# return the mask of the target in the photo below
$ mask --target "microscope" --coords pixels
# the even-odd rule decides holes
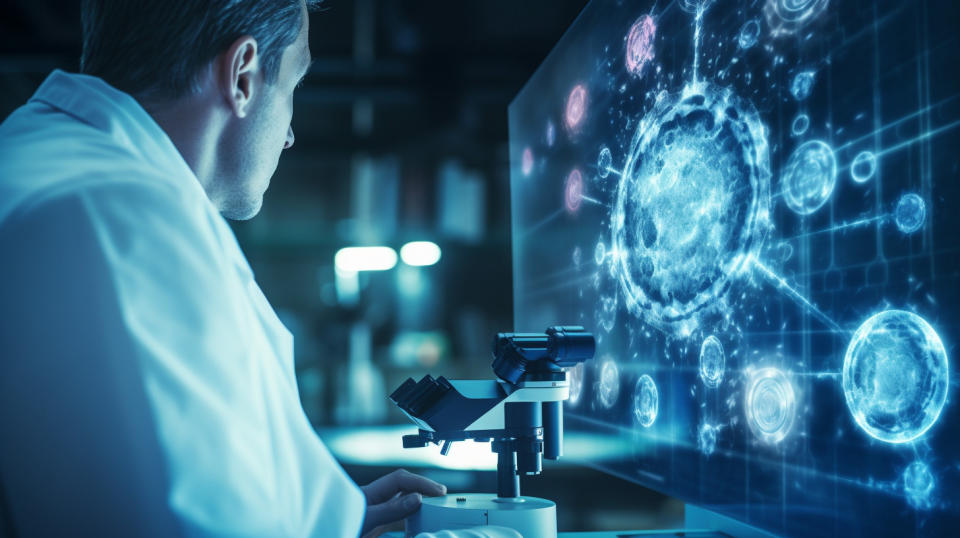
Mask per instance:
[[[498,380],[449,380],[426,375],[417,383],[410,377],[390,395],[390,399],[419,427],[418,433],[403,436],[403,448],[417,448],[442,443],[441,454],[447,455],[453,442],[461,441],[490,442],[492,451],[497,454],[497,494],[472,493],[423,498],[421,509],[406,520],[407,537],[418,533],[491,525],[515,529],[527,538],[557,538],[556,503],[545,499],[520,496],[520,475],[538,475],[542,469],[542,458],[557,460],[562,454],[563,420],[562,402],[568,398],[569,386],[565,370],[592,358],[595,352],[595,340],[592,334],[577,326],[554,326],[544,333],[498,333],[494,339],[492,368]]]

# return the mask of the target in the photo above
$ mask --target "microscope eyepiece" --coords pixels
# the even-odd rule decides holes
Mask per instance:
[[[562,368],[571,367],[592,358],[595,352],[595,338],[581,326],[555,326],[547,329],[546,334],[526,333],[500,333],[496,335],[493,345],[493,371],[501,379],[515,385],[527,372],[543,373],[548,372],[559,372]]]

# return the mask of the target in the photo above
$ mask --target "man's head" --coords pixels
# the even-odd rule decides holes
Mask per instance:
[[[130,2],[126,0],[83,0],[83,72],[100,78],[137,98],[160,123],[198,177],[212,202],[229,218],[246,219],[256,215],[282,150],[293,145],[292,119],[294,90],[310,66],[307,10],[320,2],[313,0],[169,0],[162,2]]]

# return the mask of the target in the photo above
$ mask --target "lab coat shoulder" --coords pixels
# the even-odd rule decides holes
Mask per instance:
[[[106,396],[140,387],[142,397],[118,396],[102,401],[103,406],[130,405],[117,420],[126,423],[116,431],[140,432],[124,440],[116,434],[104,437],[104,444],[114,446],[151,444],[154,459],[129,464],[137,469],[151,469],[156,481],[169,481],[165,503],[188,535],[354,535],[363,519],[363,496],[318,440],[301,410],[291,370],[280,357],[291,353],[277,345],[290,339],[259,291],[222,218],[211,211],[206,200],[154,170],[119,157],[108,173],[76,169],[58,180],[25,191],[21,203],[1,226],[6,238],[0,245],[21,268],[21,275],[44,273],[45,279],[21,278],[20,303],[36,324],[24,319],[24,328],[47,326],[59,344],[40,351],[53,358],[97,357],[84,390]],[[94,423],[101,410],[93,400],[86,405],[86,423]],[[14,379],[43,373],[22,365]],[[90,340],[77,332],[94,327],[100,337]],[[53,294],[38,287],[57,281]],[[152,425],[150,435],[144,435],[143,421]],[[104,463],[91,456],[90,469]],[[96,448],[90,454],[115,452]],[[39,257],[36,239],[44,243]],[[79,316],[85,323],[70,325]]]
[[[64,344],[50,354],[99,357],[89,368],[104,368],[87,380],[85,391],[110,395],[119,386],[140,387],[142,397],[117,396],[109,406],[126,406],[122,419],[131,421],[115,431],[142,431],[143,419],[152,424],[151,436],[133,435],[127,440],[114,433],[103,438],[111,450],[92,449],[88,454],[113,454],[117,446],[135,446],[150,438],[155,459],[130,466],[155,470],[156,480],[169,480],[165,504],[188,536],[354,536],[363,520],[364,498],[315,435],[300,406],[294,382],[277,346],[284,330],[268,311],[251,308],[250,297],[261,294],[246,269],[232,258],[210,215],[199,201],[134,167],[130,171],[141,173],[135,182],[117,178],[85,182],[84,187],[52,189],[26,209],[21,208],[1,229],[20,238],[3,246],[25,254],[37,249],[28,236],[38,223],[52,230],[41,237],[51,255],[46,257],[18,256],[28,273],[45,272],[44,282],[69,282],[68,290],[81,289],[90,311],[61,314],[64,305],[56,296],[37,303],[38,290],[22,290],[33,316],[56,318],[51,336]],[[67,316],[86,319],[76,330],[95,327],[103,337],[92,342],[75,333]],[[98,409],[88,409],[86,422],[95,423]],[[91,456],[90,469],[107,465]]]
[[[176,178],[165,176],[145,163],[132,145],[118,144],[116,138],[93,126],[77,120],[65,112],[38,101],[33,101],[16,110],[0,126],[0,223],[14,211],[28,212],[48,198],[52,199],[89,188],[104,188],[113,184],[122,190],[140,185],[149,190],[167,188],[183,195],[186,191]]]
[[[230,229],[169,144],[113,128],[109,120],[96,127],[40,101],[32,101],[0,124],[0,249],[6,262],[0,265],[0,305],[5,323],[0,325],[0,345],[13,357],[0,363],[0,408],[5,434],[0,446],[0,472],[8,494],[24,501],[13,509],[21,521],[42,525],[44,512],[73,515],[37,533],[56,534],[66,528],[89,535],[115,534],[98,526],[111,520],[120,535],[170,535],[172,526],[194,536],[353,536],[363,520],[364,497],[315,435],[300,406],[292,369],[292,339],[261,293]],[[29,502],[38,484],[57,484],[58,494]],[[122,509],[130,517],[117,519],[113,509]]]

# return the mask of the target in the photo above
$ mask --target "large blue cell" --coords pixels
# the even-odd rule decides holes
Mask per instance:
[[[813,140],[804,143],[794,151],[783,170],[781,180],[783,198],[789,208],[801,215],[810,215],[824,205],[831,195],[836,184],[837,166],[833,151],[829,145],[819,140]]]
[[[634,136],[618,188],[611,220],[613,263],[628,309],[658,327],[689,327],[687,321],[727,291],[732,278],[742,272],[761,245],[769,213],[769,161],[766,132],[754,107],[728,90],[702,84],[675,95],[662,95],[653,109],[642,118]]]
[[[864,322],[855,333],[846,351],[842,373],[842,385],[847,405],[856,423],[873,438],[890,443],[905,443],[921,437],[938,419],[945,403],[949,384],[948,360],[944,346],[934,329],[920,316],[907,311],[889,310],[874,315]]]

